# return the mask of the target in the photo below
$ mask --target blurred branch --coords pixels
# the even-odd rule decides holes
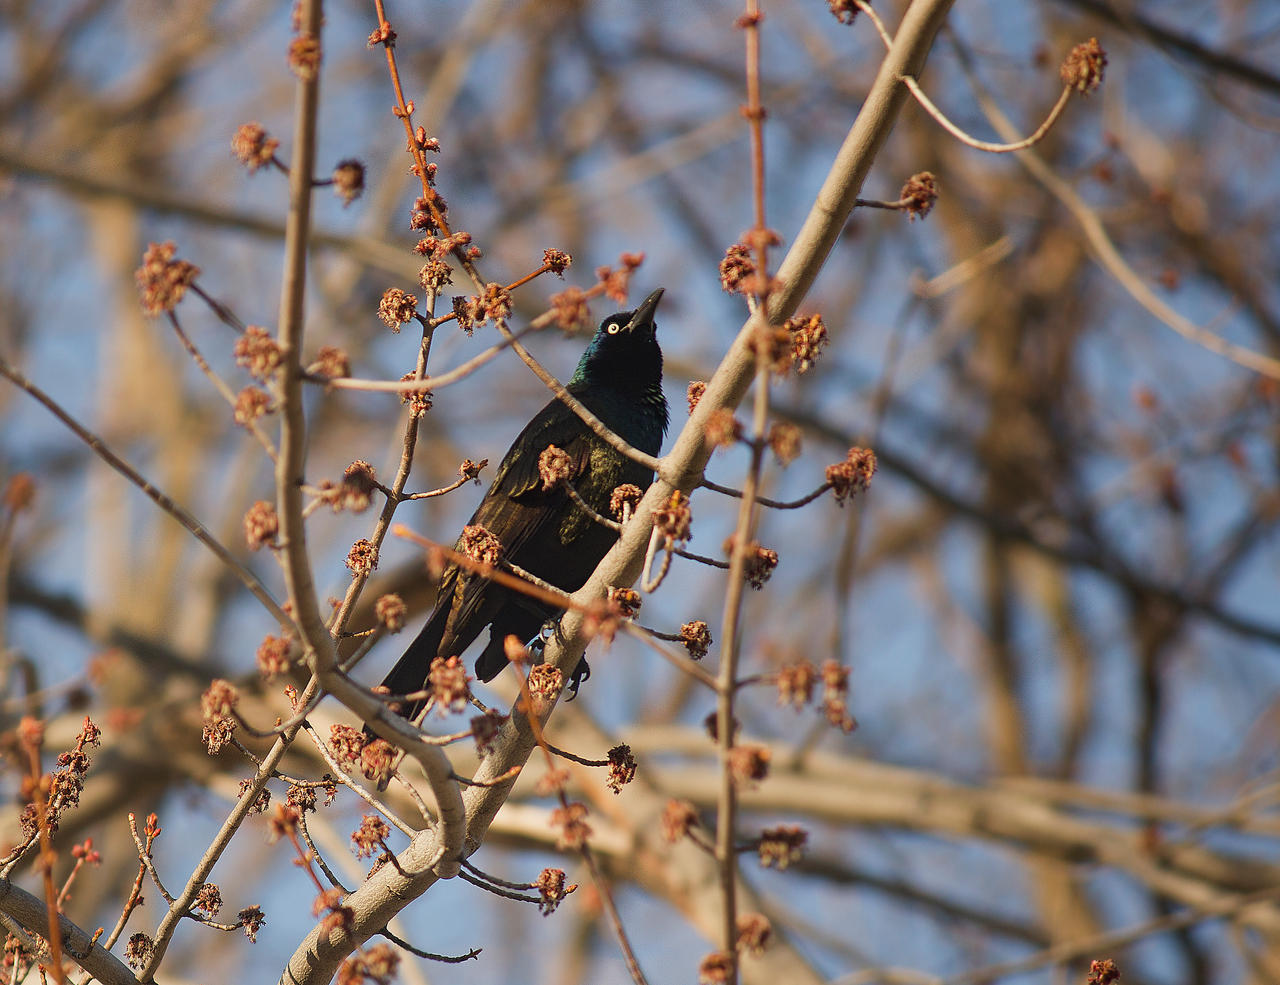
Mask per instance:
[[[154,182],[102,177],[101,173],[56,165],[11,147],[0,146],[0,169],[18,176],[49,182],[76,198],[122,200],[158,214],[184,218],[213,227],[239,231],[275,241],[283,240],[286,230],[285,223],[264,218],[260,210],[246,211],[195,200],[191,194],[165,191]],[[309,230],[307,245],[331,249],[353,258],[369,267],[395,276],[416,278],[420,265],[402,249],[371,237]]]
[[[46,393],[29,381],[0,356],[0,373],[41,403],[105,462],[144,492],[159,508],[177,521],[219,558],[228,569],[236,574],[248,589],[287,632],[294,623],[284,612],[258,577],[241,563],[193,516],[153,485],[128,463],[114,453],[101,437],[87,430]]]
[[[1119,252],[1095,210],[1033,150],[1016,151],[1017,158],[1036,179],[1068,209],[1077,220],[1097,262],[1143,307],[1159,320],[1185,338],[1244,367],[1280,381],[1280,360],[1233,343],[1193,323],[1168,305],[1143,281]],[[955,46],[961,63],[984,113],[996,131],[1009,140],[1017,140],[1017,131],[976,76],[964,45],[957,42]]]
[[[139,981],[124,963],[95,942],[90,934],[64,916],[59,915],[58,921],[65,954],[105,985],[139,985]],[[49,915],[44,902],[37,897],[16,886],[7,878],[0,877],[0,910],[25,928],[37,932],[47,932]]]
[[[1068,535],[1042,533],[1004,513],[995,513],[947,489],[881,439],[876,448],[877,460],[882,467],[899,475],[947,508],[986,527],[1000,537],[1020,543],[1056,560],[1097,571],[1127,590],[1165,601],[1179,609],[1194,613],[1231,633],[1280,646],[1280,627],[1228,611],[1215,598],[1188,593],[1181,587],[1153,580],[1135,571],[1122,559],[1105,551],[1101,546],[1070,543]],[[779,406],[778,413],[845,449],[858,442],[856,438],[806,410],[792,406]]]
[[[1280,95],[1280,77],[1228,53],[1220,52],[1187,35],[1176,32],[1159,24],[1133,9],[1119,10],[1106,0],[1055,0],[1062,5],[1072,7],[1152,41],[1158,46],[1178,52],[1205,68],[1273,95]]]

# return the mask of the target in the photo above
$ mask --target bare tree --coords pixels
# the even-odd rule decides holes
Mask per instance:
[[[908,982],[1268,982],[1280,977],[1275,811],[1277,427],[1280,386],[1274,157],[1280,78],[1266,68],[1280,41],[1267,3],[1214,11],[1086,0],[960,6],[944,1],[615,6],[494,0],[398,7],[299,0],[293,10],[88,0],[63,7],[6,2],[0,27],[11,61],[0,81],[3,433],[0,620],[7,789],[0,896],[9,980],[426,980]],[[563,378],[599,318],[657,287],[673,424],[663,456],[650,461],[575,406],[602,438],[656,468],[650,489],[616,496],[618,543],[571,597],[453,539],[505,446]],[[418,727],[371,688],[431,603],[444,559],[565,608],[539,644],[511,639],[512,670],[474,690],[463,660],[436,661]],[[587,647],[594,672],[575,702],[558,700]]]

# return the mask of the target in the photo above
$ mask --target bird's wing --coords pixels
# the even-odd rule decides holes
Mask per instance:
[[[499,465],[493,482],[469,524],[481,526],[498,538],[503,547],[503,557],[522,567],[530,566],[521,560],[521,549],[550,524],[559,526],[570,504],[567,493],[561,488],[544,491],[538,467],[539,457],[550,444],[561,448],[570,456],[570,481],[576,481],[589,465],[591,448],[590,433],[580,419],[559,400],[553,400],[536,415],[519,435]],[[492,605],[485,606],[486,598],[506,598],[506,592],[494,592],[487,580],[458,571],[446,641],[472,640],[483,624],[493,619]],[[481,624],[472,625],[479,616]]]

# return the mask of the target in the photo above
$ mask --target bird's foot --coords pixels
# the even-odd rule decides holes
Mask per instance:
[[[590,668],[585,658],[581,658],[570,679],[568,688],[569,694],[565,701],[573,700],[577,695],[580,687],[590,676]]]
[[[548,619],[542,626],[537,634],[525,645],[529,652],[537,658],[541,658],[545,650],[546,644],[558,630],[559,624],[558,619]],[[568,687],[568,696],[565,700],[573,700],[577,695],[581,686],[590,676],[590,668],[584,657],[579,662],[572,675]]]

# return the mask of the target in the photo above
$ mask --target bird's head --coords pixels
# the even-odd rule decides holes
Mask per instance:
[[[659,288],[653,292],[634,310],[611,314],[602,321],[581,359],[570,384],[603,383],[621,389],[645,389],[660,386],[662,371],[662,354],[656,338],[655,312],[665,289]]]

